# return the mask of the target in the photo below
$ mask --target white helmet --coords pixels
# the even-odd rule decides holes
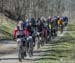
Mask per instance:
[[[23,21],[19,21],[19,25],[23,24]]]
[[[63,18],[60,18],[60,20],[63,20]]]
[[[49,16],[48,19],[51,19],[51,16]]]
[[[41,20],[47,21],[46,20],[46,19],[43,15],[41,18]]]
[[[26,23],[27,22],[30,20],[26,19]]]
[[[60,16],[57,16],[57,18],[60,18]]]
[[[42,16],[41,19],[42,21],[44,18],[44,16]]]
[[[23,30],[23,21],[19,21],[18,25],[20,30]]]

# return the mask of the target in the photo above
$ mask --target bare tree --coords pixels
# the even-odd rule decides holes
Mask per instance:
[[[50,16],[57,15],[62,16],[63,14],[64,13],[68,11],[70,14],[68,14],[74,16],[75,12],[74,14],[75,10],[74,12],[75,8],[75,0],[0,0],[0,12],[4,14],[8,17],[13,19],[20,20],[20,19],[24,20],[30,16],[31,17],[37,18],[43,16],[48,17],[50,14]]]

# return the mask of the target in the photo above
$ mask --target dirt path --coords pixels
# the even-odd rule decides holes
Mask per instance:
[[[18,57],[17,57],[17,49],[16,48],[17,48],[17,45],[16,42],[10,41],[10,42],[7,41],[7,42],[5,42],[6,44],[4,44],[4,42],[1,44],[4,45],[4,46],[6,49],[9,49],[9,51],[7,52],[7,54],[6,54],[6,50],[4,50],[2,53],[4,52],[4,54],[1,55],[1,54],[0,54],[0,63],[19,63],[19,61],[18,61]],[[42,58],[45,59],[44,57],[41,57],[45,55],[49,55],[50,54],[50,49],[46,49],[50,47],[51,47],[50,44],[46,44],[42,47],[40,49],[34,51],[34,54],[33,57],[29,58],[27,57],[27,58],[25,58],[25,60],[24,59],[22,63],[34,63],[34,61],[39,60],[39,59],[42,59]],[[58,37],[55,38],[54,40],[51,41],[55,41],[60,39],[60,37],[64,36],[65,33],[66,33],[66,31],[61,34],[60,33],[58,33]],[[13,48],[13,50],[11,48]],[[0,53],[1,53],[1,52]]]

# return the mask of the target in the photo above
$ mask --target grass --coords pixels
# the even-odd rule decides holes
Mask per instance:
[[[71,31],[75,31],[75,24],[68,24],[68,29],[66,30]]]
[[[70,31],[66,33],[65,34],[64,36],[60,38],[61,39],[51,44],[49,45],[51,46],[47,46],[47,49],[51,50],[48,52],[51,54],[47,55],[43,55],[42,58],[42,59],[37,60],[33,63],[75,63],[75,31]]]
[[[16,25],[16,22],[12,21],[14,20],[8,19],[6,22],[5,20],[0,23],[0,35],[1,33],[0,39],[12,39],[13,28],[14,29]]]

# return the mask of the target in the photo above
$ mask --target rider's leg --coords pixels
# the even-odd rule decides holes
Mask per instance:
[[[35,37],[31,37],[33,38],[33,46],[35,46]]]

